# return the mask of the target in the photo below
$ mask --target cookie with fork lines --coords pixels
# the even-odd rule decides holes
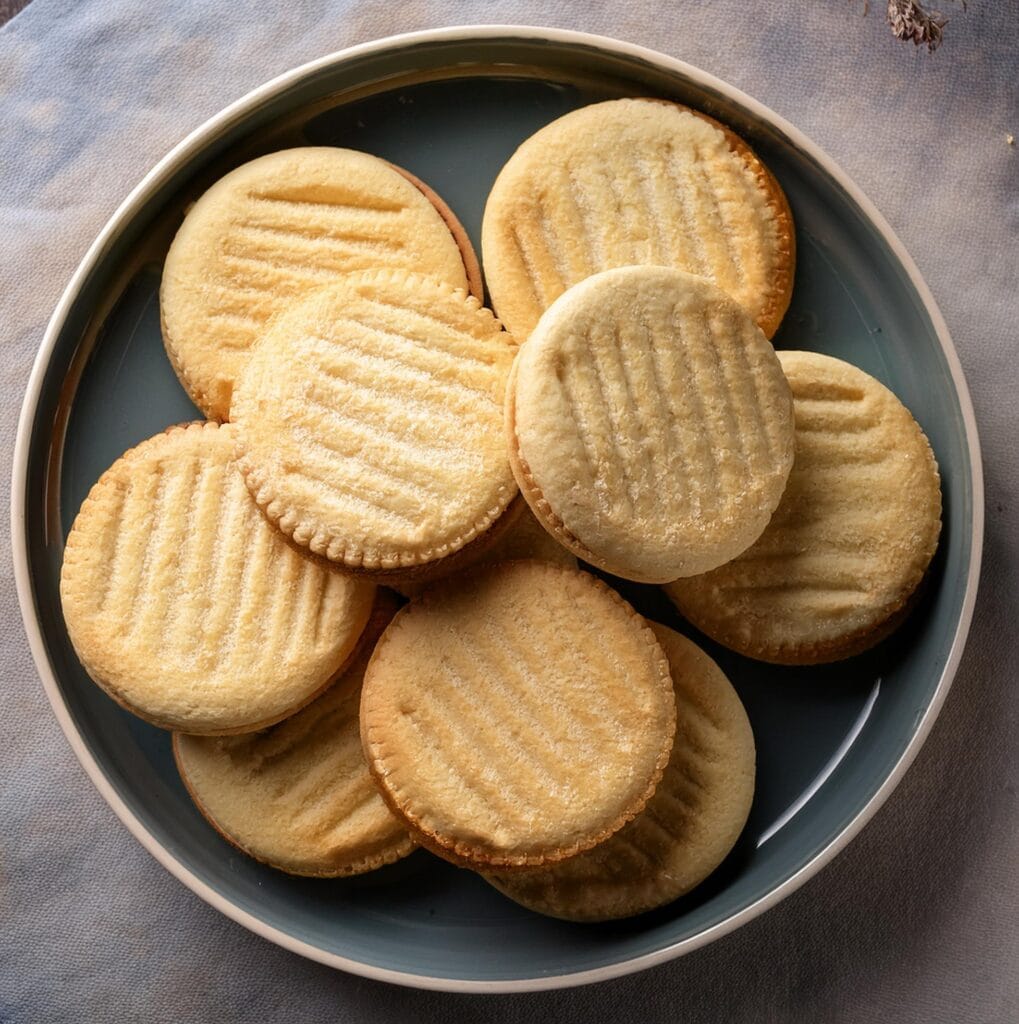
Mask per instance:
[[[401,610],[380,639],[365,676],[361,710],[362,739],[369,765],[389,806],[425,847],[453,862],[472,867],[511,868],[556,862],[602,842],[637,814],[651,796],[670,755],[676,715],[667,661],[656,638],[640,616],[613,591],[589,574],[548,563],[517,561],[483,568],[436,586]]]
[[[486,873],[486,879],[511,899],[539,913],[575,921],[601,921],[634,915],[671,902],[698,885],[715,870],[735,844],[745,824],[752,802],[755,778],[755,744],[749,720],[735,690],[717,664],[696,645],[668,627],[648,623],[669,659],[677,709],[677,727],[672,753],[662,779],[644,810],[619,832],[592,849],[560,863],[529,871]]]
[[[252,494],[271,522],[298,544],[352,572],[412,571],[456,552],[486,532],[498,521],[517,494],[506,451],[502,420],[505,385],[516,347],[494,316],[473,297],[441,281],[400,270],[379,270],[352,274],[278,317],[253,351],[235,395],[233,421],[237,431],[239,463]]]
[[[482,250],[486,278],[496,312],[522,345],[544,311],[564,291],[596,272],[627,265],[665,265],[709,278],[746,308],[768,338],[774,334],[790,302],[795,264],[795,233],[789,206],[779,184],[744,141],[726,127],[700,113],[663,99],[627,98],[592,104],[558,118],[524,142],[500,171],[483,213]]]
[[[515,362],[505,405],[511,464],[522,492],[541,523],[580,558],[626,579],[660,583],[710,570],[747,549],[765,528],[781,496],[793,459],[793,427],[791,394],[772,346],[746,312],[712,283],[671,268],[639,266],[615,269],[591,276],[559,297],[545,313]]]
[[[815,352],[784,351],[778,354],[793,391],[796,422],[796,457],[781,504],[760,539],[738,558],[714,571],[670,584],[665,589],[681,613],[701,631],[746,656],[780,664],[812,664],[838,660],[868,649],[889,634],[905,618],[936,549],[942,520],[939,472],[929,442],[909,411],[889,389],[865,372],[841,360]]]
[[[86,671],[115,701],[156,726],[201,734],[224,734],[261,729],[293,713],[324,690],[345,666],[368,620],[375,588],[370,583],[341,575],[293,550],[259,513],[235,464],[233,426],[204,422],[171,428],[130,450],[99,478],[81,507],[66,541],[60,583],[61,600],[69,637]]]
[[[332,147],[301,147],[268,154],[236,168],[209,188],[190,209],[166,256],[160,294],[162,329],[168,357],[189,396],[207,417],[219,420],[229,419],[232,394],[252,347],[272,317],[342,274],[375,267],[401,267],[431,274],[455,287],[468,288],[468,266],[473,287],[478,288],[476,260],[465,232],[439,197],[415,178],[370,153]]]

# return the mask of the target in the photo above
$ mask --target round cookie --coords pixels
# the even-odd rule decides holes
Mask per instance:
[[[781,188],[745,142],[730,130],[702,114],[662,99],[618,99],[586,106],[557,119],[524,142],[500,172],[485,207],[481,248],[487,282],[497,314],[522,344],[544,311],[564,291],[596,272],[627,265],[666,265],[709,278],[745,307],[769,339],[777,329],[791,298],[795,264],[795,232],[789,207]]]
[[[372,642],[363,643],[354,663],[328,691],[293,716],[266,730],[241,736],[205,737],[174,733],[173,748],[179,773],[200,811],[220,834],[248,855],[290,874],[323,877],[356,875],[393,862],[414,850],[414,842],[382,802],[363,758],[359,731],[360,687],[375,637],[396,609],[393,597],[372,615],[379,628],[368,627]]]
[[[252,347],[271,318],[342,274],[377,267],[400,267],[428,273],[458,288],[468,288],[467,266],[477,268],[465,231],[433,192],[388,162],[359,151],[329,147],[302,147],[268,154],[231,171],[201,196],[188,213],[167,254],[159,293],[164,342],[172,365],[191,399],[209,418],[228,420],[234,388]]]
[[[903,618],[935,552],[940,531],[941,496],[938,469],[928,441],[911,414],[884,385],[852,365],[820,353],[791,351],[778,353],[793,392],[796,422],[796,457],[784,497],[762,537],[740,557],[710,573],[670,584],[665,589],[682,614],[702,632],[746,656],[781,664],[813,664],[837,660],[861,652],[884,638]]]
[[[639,266],[604,271],[571,288],[550,306],[515,361],[507,394],[506,413],[510,459],[518,484],[539,521],[579,557],[625,579],[659,583],[707,571],[735,557],[758,539],[780,499],[794,456],[791,394],[772,346],[746,312],[711,282],[670,268]]]
[[[328,687],[350,656],[369,618],[375,586],[341,575],[294,551],[259,513],[235,464],[233,426],[197,423],[169,429],[125,453],[95,484],[76,517],[65,546],[59,590],[69,637],[86,671],[114,700],[154,725],[193,733],[223,734],[261,729],[293,713]]]
[[[645,623],[616,593],[587,573],[545,563],[521,561],[483,568],[432,589],[399,612],[377,646],[366,673],[361,706],[362,739],[369,765],[387,802],[420,843],[445,858],[467,866],[509,868],[556,862],[605,840],[639,812],[653,792],[668,759],[675,728],[675,707],[665,655]]]
[[[488,881],[513,900],[541,914],[576,921],[602,921],[635,915],[670,902],[699,885],[725,858],[742,832],[752,803],[755,777],[755,746],[750,724],[737,694],[720,668],[698,646],[667,627],[649,623],[669,661],[677,708],[677,730],[669,763],[657,788],[644,810],[620,831],[596,847],[560,863],[534,870],[484,874]]]
[[[354,273],[279,316],[252,352],[236,392],[232,414],[237,431],[240,466],[253,496],[268,518],[297,543],[349,570],[405,571],[448,556],[487,531],[504,513],[517,491],[507,457],[502,422],[505,385],[516,347],[493,315],[476,300],[442,282],[401,270]]]

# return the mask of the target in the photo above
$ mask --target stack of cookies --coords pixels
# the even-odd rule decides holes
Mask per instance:
[[[844,659],[881,641],[908,612],[937,544],[941,516],[938,471],[924,434],[896,397],[863,371],[820,353],[776,352],[770,341],[791,299],[795,256],[793,218],[779,185],[742,139],[707,117],[669,102],[635,98],[591,105],[551,123],[522,145],[498,176],[485,211],[482,239],[490,312],[471,243],[450,209],[421,181],[373,155],[324,147],[289,150],[253,160],[218,181],[190,209],[166,258],[161,293],[162,330],[171,365],[206,421],[173,427],[127,452],[94,485],[67,538],[60,589],[69,636],[87,672],[115,701],[173,735],[176,760],[188,792],[215,829],[246,853],[289,873],[324,877],[368,872],[420,847],[482,875],[511,899],[544,914],[588,922],[636,914],[675,899],[713,873],[741,834],[754,796],[755,744],[745,711],[723,672],[693,641],[641,617],[612,587],[613,577],[661,585],[689,623],[742,655],[788,665]]]

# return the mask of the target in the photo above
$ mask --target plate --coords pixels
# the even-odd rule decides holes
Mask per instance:
[[[923,742],[951,684],[970,622],[979,568],[983,515],[978,441],[967,389],[943,320],[913,263],[877,211],[830,160],[790,125],[745,95],[692,66],[638,47],[578,33],[514,27],[475,27],[411,34],[349,49],[292,71],[237,101],[182,142],[131,193],[95,242],[70,283],[49,325],[26,395],[15,454],[12,518],[16,576],[26,626],[43,683],[67,737],[95,784],[133,834],[178,878],[208,902],[253,931],[303,955],[362,975],[428,988],[493,991],[551,988],[610,978],[678,956],[736,928],[794,890],[846,845],[888,796]],[[64,536],[91,483],[127,448],[170,424],[196,417],[161,348],[157,293],[162,259],[187,204],[227,170],[263,152],[296,144],[336,144],[369,151],[405,167],[434,187],[455,209],[477,245],[484,202],[496,173],[521,141],[547,122],[584,103],[625,95],[667,96],[711,114],[747,138],[784,186],[796,219],[799,260],[792,306],[776,339],[777,346],[817,349],[850,360],[888,384],[913,411],[933,444],[944,478],[944,532],[925,595],[904,628],[874,651],[835,666],[791,669],[753,663],[707,643],[746,703],[758,743],[758,788],[750,819],[737,849],[703,887],[666,908],[627,921],[594,926],[543,919],[510,903],[475,876],[422,853],[361,879],[326,881],[291,878],[245,858],[219,838],[193,808],[173,767],[168,735],[125,713],[88,680],[69,646],[59,607],[58,582]],[[679,625],[657,589],[630,585],[622,589],[642,612]]]

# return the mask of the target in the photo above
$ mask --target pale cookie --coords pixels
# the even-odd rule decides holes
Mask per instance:
[[[102,475],[81,507],[66,542],[59,590],[69,637],[86,671],[114,700],[154,725],[195,733],[220,734],[257,730],[284,718],[314,698],[337,676],[354,649],[371,611],[374,585],[337,574],[291,549],[258,511],[235,464],[233,426],[196,423],[171,429],[132,448]]]
[[[457,563],[451,568],[457,573],[476,565],[490,565],[505,561],[518,560],[537,560],[577,568],[577,559],[569,550],[561,545],[538,523],[521,496],[517,500],[525,509],[493,544],[475,552],[470,552],[470,558],[461,560],[459,556],[468,554],[470,546],[450,557],[449,561]],[[385,584],[404,596],[410,598],[417,596],[436,581],[430,580],[405,579]]]
[[[607,839],[640,811],[651,795],[668,760],[675,728],[675,705],[664,653],[643,620],[613,591],[588,574],[546,563],[518,561],[480,569],[431,590],[399,612],[378,644],[364,679],[360,725],[366,756],[385,799],[423,846],[454,862],[475,867],[517,867],[558,861]]]
[[[460,289],[469,286],[465,265],[477,266],[465,232],[433,191],[417,187],[417,180],[375,156],[351,150],[328,147],[303,147],[269,154],[236,168],[205,192],[189,211],[167,254],[159,297],[164,341],[172,365],[193,402],[211,419],[229,419],[233,391],[251,349],[270,319],[310,292],[349,272],[378,267],[400,267],[430,274]],[[458,229],[455,239],[445,220]]]
[[[642,582],[663,582],[713,569],[748,548],[763,531],[781,497],[794,455],[791,394],[772,346],[746,312],[712,283],[666,267],[617,268],[591,277],[562,295],[545,313],[516,360],[507,394],[507,430],[511,463],[520,488],[540,522],[579,557],[614,574]]]
[[[482,233],[483,263],[493,305],[509,331],[523,344],[544,310],[566,289],[598,271],[626,265],[666,265],[709,278],[744,306],[769,338],[774,334],[790,302],[795,264],[795,234],[790,209],[781,188],[744,141],[728,129],[700,113],[663,100],[621,99],[590,105],[559,118],[525,141],[500,172],[486,204]]]
[[[173,743],[175,759],[182,778],[198,808],[220,834],[250,856],[292,874],[325,877],[356,875],[387,864],[411,853],[415,844],[390,812],[379,795],[363,758],[359,730],[359,708],[362,677],[378,633],[370,626],[371,642],[364,644],[355,661],[329,690],[295,715],[266,730],[242,736],[201,737],[175,733]],[[395,598],[390,598],[386,619],[395,611]]]
[[[796,459],[783,500],[759,541],[737,559],[709,574],[675,582],[665,589],[682,614],[705,634],[749,657],[782,664],[811,664],[839,660],[871,647],[889,633],[904,616],[934,554],[940,531],[941,494],[937,465],[925,435],[903,404],[879,381],[843,361],[813,352],[782,352],[778,354],[793,391],[796,422]]]
[[[405,570],[448,556],[491,528],[518,492],[508,462],[501,420],[506,380],[516,348],[493,315],[474,298],[434,279],[395,270],[352,274],[279,316],[253,351],[237,390],[232,415],[237,432],[241,468],[258,505],[283,532],[313,552],[352,570]]]
[[[576,921],[604,921],[638,914],[670,902],[694,888],[719,866],[742,832],[753,800],[755,773],[755,746],[751,727],[739,698],[721,669],[699,647],[667,627],[649,623],[669,660],[677,707],[677,728],[671,758],[659,785],[643,811],[626,826],[599,846],[550,867],[524,871],[485,874],[487,880],[511,899],[541,914]]]

